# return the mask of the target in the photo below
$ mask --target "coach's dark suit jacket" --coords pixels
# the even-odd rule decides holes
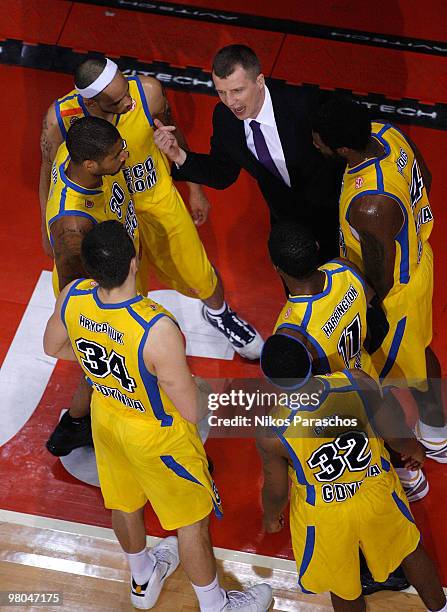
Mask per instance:
[[[271,223],[285,219],[296,220],[306,224],[311,228],[320,244],[322,259],[326,260],[337,255],[338,225],[338,204],[343,168],[332,161],[324,158],[312,145],[311,114],[318,104],[317,95],[312,89],[278,88],[269,85],[276,122],[291,182],[290,188],[264,168],[247,147],[243,123],[222,103],[217,104],[214,111],[210,154],[189,153],[183,165],[177,169],[173,164],[172,173],[174,179],[191,181],[218,189],[224,189],[234,183],[242,167],[256,179],[270,210]]]

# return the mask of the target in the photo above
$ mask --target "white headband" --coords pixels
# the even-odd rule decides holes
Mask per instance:
[[[76,89],[80,95],[84,98],[92,98],[96,96],[104,90],[111,82],[115,76],[118,69],[117,64],[110,59],[106,58],[106,64],[103,71],[92,84],[83,89],[76,86]]]

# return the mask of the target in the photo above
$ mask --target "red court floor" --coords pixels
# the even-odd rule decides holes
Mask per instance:
[[[40,246],[38,201],[37,197],[40,119],[49,101],[70,88],[70,76],[5,66],[0,67],[0,85],[2,89],[3,138],[1,174],[2,212],[0,226],[1,273],[0,298],[3,325],[0,343],[0,360],[5,356],[41,271],[50,269],[52,263],[42,253]],[[42,399],[35,412],[20,432],[0,450],[0,506],[5,509],[103,526],[110,526],[110,513],[103,508],[99,490],[79,482],[66,473],[59,461],[47,453],[43,444],[58,418],[61,407],[68,405],[77,377],[73,365],[60,362],[55,369]],[[282,302],[282,288],[272,269],[266,252],[267,222],[266,208],[251,179],[244,174],[235,186],[225,192],[207,191],[213,207],[210,219],[200,232],[211,257],[223,275],[231,303],[258,326],[263,335],[270,332]],[[275,536],[262,534],[260,504],[261,466],[253,443],[250,439],[212,440],[206,444],[215,464],[215,478],[224,502],[225,519],[212,522],[213,539],[216,546],[282,557],[292,558],[288,531]],[[447,225],[443,204],[447,194],[442,178],[442,162],[447,154],[445,133],[419,128],[408,130],[425,155],[434,175],[432,198],[436,221],[433,243],[437,259],[435,309],[435,346],[446,370],[447,364],[446,340],[443,333],[447,300],[442,261],[446,261],[445,243],[442,237]],[[443,502],[446,492],[445,467],[427,461],[431,490],[425,499],[412,506],[425,541],[441,566],[445,585],[447,581],[447,564],[441,560],[447,543]],[[186,130],[191,146],[198,150],[206,148],[211,115],[215,99],[205,96],[170,92],[176,117]],[[193,373],[213,377],[257,377],[258,365],[245,362],[237,356],[231,361],[190,358]],[[148,531],[154,536],[162,533],[152,513],[149,509]]]

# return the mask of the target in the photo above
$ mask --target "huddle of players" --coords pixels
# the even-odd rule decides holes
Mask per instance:
[[[137,76],[126,80],[108,62],[91,92],[91,84],[61,100],[56,109],[57,123],[66,141],[56,154],[46,216],[55,256],[55,292],[64,286],[46,336],[46,348],[57,356],[73,355],[62,347],[69,343],[94,389],[92,403],[93,430],[100,480],[106,506],[122,514],[134,514],[149,498],[165,528],[178,529],[180,556],[204,610],[267,610],[273,599],[268,585],[258,585],[245,593],[226,593],[218,585],[205,520],[212,507],[220,513],[220,503],[195,431],[185,421],[197,422],[200,411],[184,412],[164,364],[150,356],[156,330],[161,338],[178,335],[168,313],[149,300],[137,296],[137,291],[147,294],[147,263],[155,266],[161,278],[180,291],[207,299],[219,283],[200,242],[189,262],[198,267],[194,280],[179,278],[176,257],[167,257],[166,228],[184,207],[170,180],[165,158],[152,143],[151,120],[145,92]],[[284,224],[275,225],[269,242],[272,259],[290,291],[290,297],[279,318],[275,334],[265,343],[261,363],[266,375],[280,385],[282,379],[299,379],[320,394],[319,414],[342,414],[344,409],[354,410],[363,426],[353,432],[320,432],[320,438],[289,427],[278,433],[276,439],[258,443],[265,467],[264,504],[266,530],[277,531],[283,524],[282,512],[288,497],[288,470],[292,478],[291,529],[301,588],[308,592],[332,591],[334,609],[352,602],[352,610],[364,609],[358,570],[359,541],[374,577],[383,581],[400,563],[430,609],[439,611],[446,604],[435,571],[421,546],[405,495],[380,437],[374,437],[371,420],[393,449],[407,457],[406,466],[419,469],[424,459],[420,446],[394,414],[395,406],[390,401],[386,417],[374,381],[350,369],[359,367],[376,379],[407,377],[424,390],[424,379],[414,333],[421,321],[429,331],[421,340],[423,357],[431,339],[431,294],[427,290],[431,261],[428,241],[432,219],[415,156],[404,137],[391,127],[374,123],[374,145],[381,146],[347,168],[341,201],[344,254],[370,278],[375,278],[363,261],[362,216],[357,230],[348,209],[362,192],[396,200],[403,218],[390,287],[374,287],[386,313],[387,323],[373,290],[368,289],[361,273],[351,263],[335,261],[317,269],[317,244],[305,229]],[[141,473],[114,452],[110,459],[110,425],[104,422],[108,413],[126,420],[128,411],[141,429],[167,427],[166,449],[158,436],[154,444],[158,454],[144,466],[155,481],[141,479]],[[176,569],[178,558],[172,538],[153,552],[149,569],[144,550],[131,551],[116,530],[132,571],[132,603],[145,609],[153,606],[166,577]],[[197,524],[208,549],[207,567],[198,577],[188,570],[187,553],[181,554],[185,528]],[[321,110],[315,129],[316,146],[324,153],[343,155],[350,146],[330,140],[324,131],[339,111],[336,103]],[[129,123],[125,141],[110,121],[88,116],[85,103],[118,79],[123,96],[101,102],[104,119],[116,118],[116,124]],[[114,223],[95,225],[108,219],[118,219],[134,242],[123,256],[122,274],[116,278],[119,229]],[[256,346],[251,358],[257,358],[258,333],[239,318],[245,337],[235,334],[229,338],[235,348]],[[177,421],[183,426],[181,444],[188,449],[190,465],[176,461],[174,437]],[[145,148],[135,164],[129,135],[146,128]],[[395,165],[413,198],[408,208],[408,193],[400,199],[391,178]],[[388,542],[393,542],[393,553],[383,562],[383,540],[377,542],[377,530],[384,534],[384,522],[389,529]],[[153,491],[157,476],[165,482],[168,473],[174,478],[171,490],[167,483],[163,499],[154,498]],[[176,514],[168,501],[181,482],[186,488]],[[143,225],[140,221],[137,193],[151,193],[151,207],[146,196]],[[174,374],[191,389],[191,378],[180,350],[181,374]],[[197,244],[194,226],[184,223],[186,245]],[[411,346],[411,364],[416,367],[408,375],[401,346]],[[91,281],[71,282],[80,275],[79,266],[100,284],[93,288]],[[108,465],[129,480],[117,487]],[[370,407],[365,410],[362,386],[370,390]],[[421,306],[409,314],[407,294]],[[144,551],[146,566],[143,572],[135,557]],[[364,349],[368,324],[370,329],[369,354]],[[113,108],[128,97],[128,108]],[[66,256],[73,234],[77,245]],[[100,82],[108,68],[113,79]],[[165,261],[175,260],[169,269],[160,269]],[[371,145],[369,134],[359,155]],[[210,310],[220,314],[223,300]],[[72,266],[74,250],[78,268]],[[412,218],[421,219],[413,229]],[[374,208],[374,202],[359,203]],[[78,119],[66,130],[74,116]],[[343,523],[347,532],[339,534]],[[334,547],[334,528],[338,544]]]

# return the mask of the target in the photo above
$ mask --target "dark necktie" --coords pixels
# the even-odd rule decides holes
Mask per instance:
[[[260,123],[255,120],[250,120],[250,126],[253,132],[254,143],[259,162],[274,175],[282,181],[284,181],[271,156],[264,137],[260,127]]]

